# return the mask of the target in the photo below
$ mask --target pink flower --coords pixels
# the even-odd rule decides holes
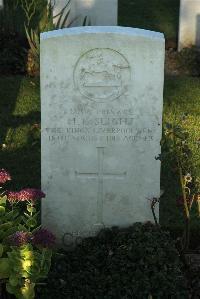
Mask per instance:
[[[19,192],[18,193],[18,200],[21,201],[33,201],[40,200],[40,199],[45,197],[46,195],[41,190],[32,188],[26,188],[28,189],[24,189]]]
[[[38,189],[28,188],[20,191],[14,192],[8,192],[7,195],[8,201],[11,203],[23,201],[31,201],[33,202],[40,199],[45,197],[45,194],[40,190]]]
[[[10,191],[7,193],[7,198],[10,203],[12,204],[19,201],[18,199],[19,193],[20,192],[16,192]]]
[[[16,232],[12,235],[8,237],[8,241],[11,246],[22,246],[26,244],[31,242],[31,234],[27,232],[18,231]]]
[[[11,176],[10,175],[6,170],[2,169],[0,169],[0,184],[3,184],[8,181],[11,180]]]

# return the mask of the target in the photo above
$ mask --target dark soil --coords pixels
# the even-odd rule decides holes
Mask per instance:
[[[200,54],[199,49],[198,49],[194,47],[190,48],[186,48],[179,52],[173,47],[171,48],[167,48],[165,54],[165,71],[166,75],[178,76],[179,75],[192,76],[196,77],[200,76]]]
[[[130,298],[141,299],[147,298],[150,294],[154,299],[183,298],[187,298],[186,281],[184,277],[183,266],[173,242],[168,233],[162,231],[151,224],[144,225],[136,223],[131,227],[127,229],[120,229],[116,228],[104,230],[95,237],[85,239],[75,248],[70,251],[55,255],[49,276],[44,285],[39,286],[37,290],[37,299],[52,299],[56,298],[63,299],[109,299],[126,299]]]

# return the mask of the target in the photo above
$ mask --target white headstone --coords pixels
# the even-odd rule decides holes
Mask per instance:
[[[4,5],[3,0],[0,0],[0,9],[3,9]]]
[[[160,154],[160,143],[162,127],[163,88],[164,60],[164,34],[137,29],[118,27],[81,27],[42,33],[41,38],[41,89],[42,111],[42,188],[48,197],[42,202],[42,218],[43,226],[50,228],[57,236],[60,243],[64,235],[64,243],[69,242],[68,238],[76,238],[91,235],[103,227],[117,226],[128,226],[134,222],[152,220],[149,199],[160,196],[160,161],[155,158]]]
[[[118,22],[118,0],[72,0],[71,5],[70,21],[72,21],[76,19],[72,26],[82,26],[84,21],[85,17],[87,17],[87,22],[88,22],[93,26],[116,26]]]
[[[178,48],[179,52],[182,48],[190,47],[193,45],[200,47],[200,0],[181,0],[180,3],[180,7],[179,28],[179,39]]]
[[[86,23],[95,26],[112,26],[117,25],[118,15],[118,0],[71,0],[69,5],[70,13],[68,18],[66,22],[66,26],[70,24],[70,27],[82,26],[86,17],[87,17]],[[54,16],[56,15],[65,7],[69,0],[51,0],[51,2],[55,1]],[[58,17],[54,19],[54,23],[57,23]],[[64,13],[64,17],[68,11],[67,8]]]

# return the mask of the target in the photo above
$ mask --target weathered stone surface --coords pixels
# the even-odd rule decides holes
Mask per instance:
[[[60,244],[65,234],[64,242],[93,234],[102,227],[119,226],[126,226],[138,221],[152,220],[149,199],[153,197],[159,197],[160,191],[160,161],[155,159],[160,153],[160,145],[162,120],[164,59],[164,39],[162,34],[138,29],[117,27],[83,27],[60,30],[41,34],[41,89],[42,111],[42,188],[48,197],[42,202],[42,219],[43,225],[50,228],[57,236]]]
[[[180,2],[180,6],[179,27],[179,42],[178,49],[179,51],[183,48],[192,46],[193,45],[200,47],[200,0],[181,0]]]

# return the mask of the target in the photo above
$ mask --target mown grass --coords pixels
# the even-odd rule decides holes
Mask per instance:
[[[195,169],[196,175],[200,176],[200,146],[199,142],[200,138],[200,78],[190,77],[168,77],[165,79],[164,102],[164,106],[163,123],[170,123],[180,125],[186,131],[189,133],[189,141],[188,139],[189,146],[192,151],[191,169]],[[160,208],[160,218],[161,224],[170,228],[173,230],[181,228],[184,224],[181,209],[177,207],[176,200],[181,194],[178,173],[173,169],[174,167],[166,160],[162,165],[162,173],[161,177],[162,181],[162,186],[165,192],[164,196],[162,198]],[[195,205],[192,212],[191,227],[199,230],[200,226],[200,222]],[[183,122],[183,115],[186,115],[186,117]],[[187,172],[191,172],[189,168]]]

